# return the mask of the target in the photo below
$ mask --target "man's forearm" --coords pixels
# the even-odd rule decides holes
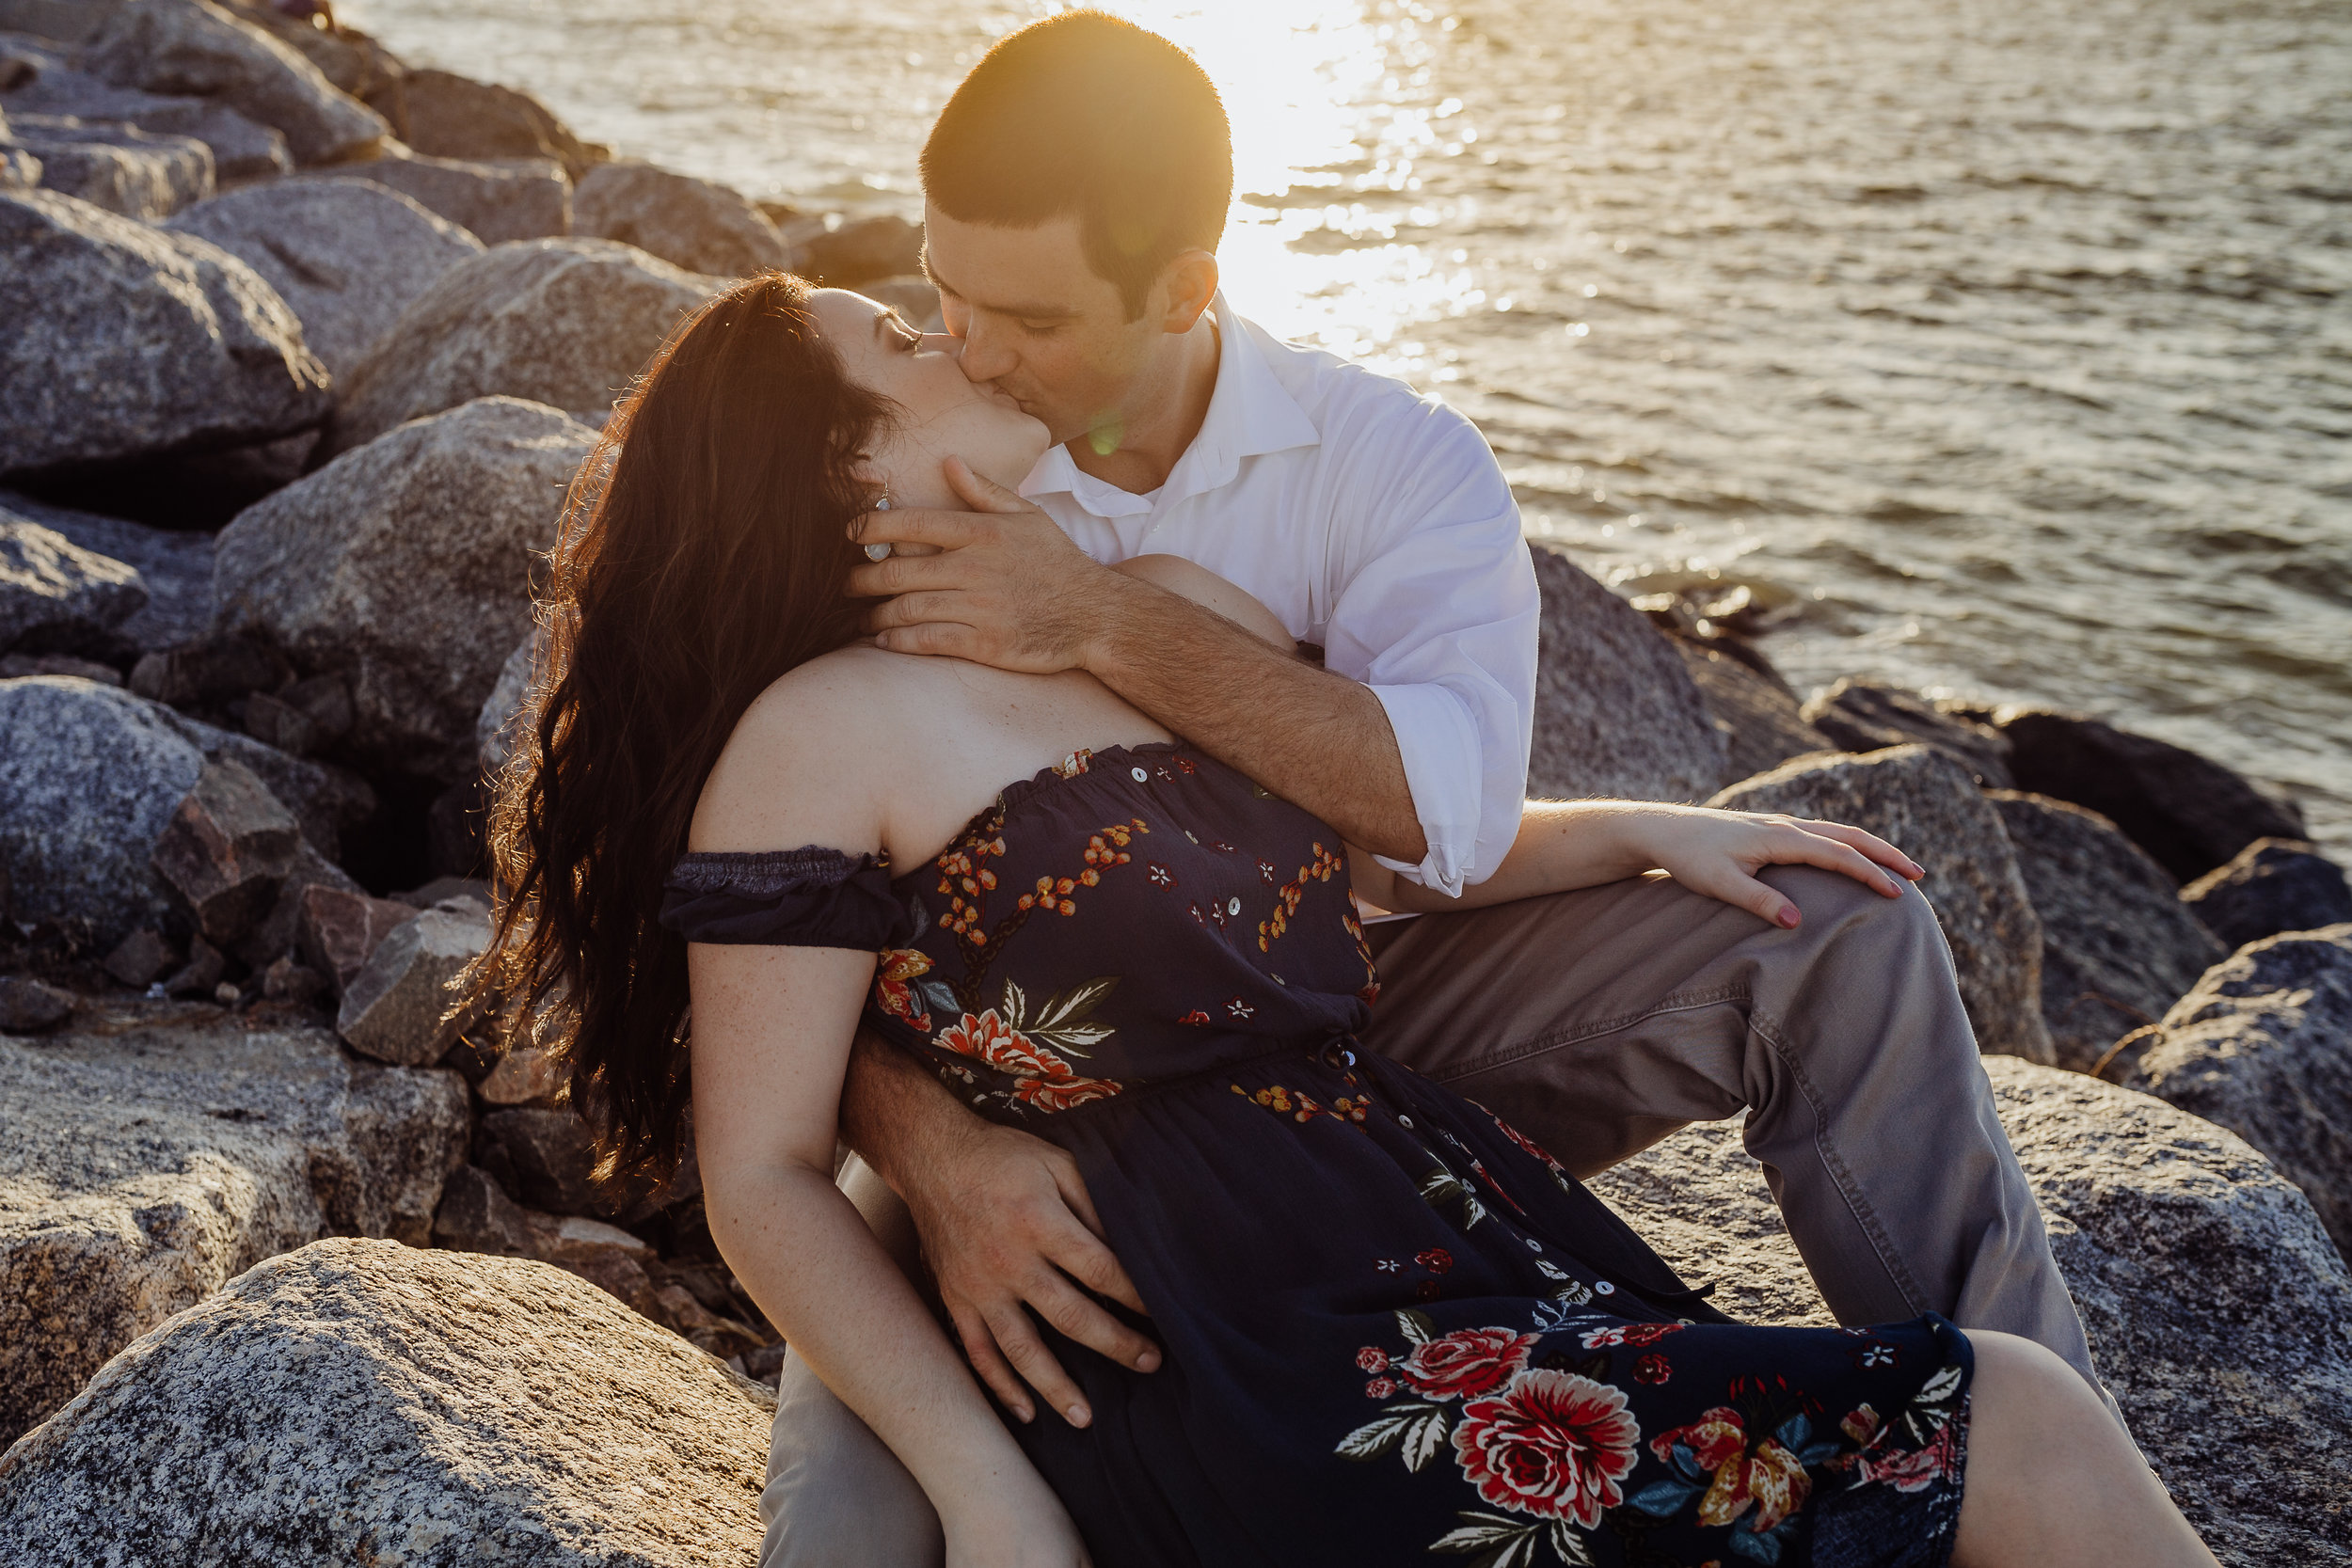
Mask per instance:
[[[842,1092],[839,1117],[840,1137],[902,1198],[908,1196],[904,1180],[909,1158],[967,1130],[980,1119],[907,1053],[895,1048],[866,1028],[861,1028],[852,1046]]]
[[[1182,596],[1138,583],[1120,595],[1118,609],[1089,645],[1085,667],[1131,704],[1281,797],[1326,819],[1346,839],[1396,861],[1419,863],[1428,850],[1394,732],[1384,705],[1367,687],[1286,654],[1216,613]]]

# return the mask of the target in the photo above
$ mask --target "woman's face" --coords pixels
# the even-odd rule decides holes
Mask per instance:
[[[877,437],[867,466],[875,479],[888,490],[896,505],[962,507],[945,480],[941,465],[950,456],[960,457],[978,475],[1016,489],[1051,443],[1046,425],[1024,413],[1009,395],[967,379],[960,362],[961,341],[942,334],[922,335],[880,303],[846,290],[815,291],[810,306],[851,379],[896,404],[899,415]]]

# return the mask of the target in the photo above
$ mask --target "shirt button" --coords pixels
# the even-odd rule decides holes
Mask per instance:
[[[1241,902],[1236,895],[1229,900],[1228,909],[1229,915],[1239,915],[1241,909]]]
[[[1148,776],[1147,770],[1139,767],[1131,768],[1131,775],[1134,780],[1138,783],[1148,782]]]
[[[1404,1128],[1411,1129],[1414,1125],[1409,1116],[1399,1115],[1396,1118],[1397,1123]]]
[[[1603,1280],[1595,1282],[1594,1290],[1598,1294],[1605,1295],[1613,1294],[1616,1288],[1613,1283]]]

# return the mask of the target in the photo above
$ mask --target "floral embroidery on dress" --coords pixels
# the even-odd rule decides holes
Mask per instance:
[[[1372,1345],[1357,1352],[1357,1369],[1389,1373],[1365,1388],[1371,1398],[1408,1395],[1343,1438],[1334,1451],[1341,1457],[1363,1463],[1395,1452],[1410,1473],[1419,1473],[1450,1446],[1458,1473],[1485,1503],[1509,1512],[1460,1511],[1456,1528],[1429,1545],[1430,1552],[1474,1556],[1489,1568],[1522,1568],[1545,1539],[1565,1564],[1591,1562],[1580,1531],[1592,1531],[1622,1499],[1620,1484],[1638,1461],[1639,1426],[1623,1392],[1580,1370],[1529,1364],[1541,1338],[1499,1327],[1467,1328],[1438,1337],[1425,1313],[1404,1309],[1395,1319],[1410,1348],[1402,1357]],[[1459,1400],[1458,1418],[1446,1405]]]
[[[1726,1556],[1773,1565],[1793,1544],[1806,1501],[1822,1488],[1886,1487],[1911,1494],[1940,1487],[1929,1529],[1932,1537],[1956,1520],[1965,1424],[1963,1368],[1947,1364],[1891,1422],[1861,1404],[1833,1432],[1817,1433],[1811,1401],[1780,1378],[1735,1377],[1727,1402],[1646,1439],[1624,1389],[1610,1383],[1607,1354],[1578,1362],[1558,1352],[1538,1354],[1545,1337],[1493,1325],[1438,1333],[1427,1314],[1408,1308],[1394,1314],[1407,1349],[1362,1345],[1352,1358],[1357,1372],[1373,1374],[1363,1393],[1385,1407],[1338,1441],[1336,1456],[1362,1464],[1395,1455],[1410,1474],[1444,1473],[1440,1454],[1485,1507],[1456,1510],[1456,1527],[1428,1546],[1430,1553],[1471,1557],[1479,1568],[1531,1568],[1544,1547],[1560,1564],[1587,1568],[1594,1560],[1590,1538],[1603,1529],[1628,1542],[1627,1561],[1649,1561],[1641,1538],[1678,1519],[1721,1532]],[[1685,1324],[1613,1323],[1581,1334],[1586,1349],[1653,1345]],[[1653,1386],[1670,1382],[1674,1369],[1665,1355],[1648,1351],[1632,1361],[1631,1382]],[[1666,1473],[1642,1486],[1633,1481],[1645,1451]]]
[[[1290,916],[1295,913],[1304,897],[1306,880],[1328,881],[1346,867],[1344,858],[1317,842],[1312,845],[1313,861],[1300,868],[1297,878],[1279,888],[1277,906],[1259,927],[1258,945],[1262,951],[1270,951],[1271,944],[1286,932]],[[1272,880],[1271,867],[1265,867],[1266,880]]]
[[[1287,1116],[1303,1126],[1320,1116],[1359,1125],[1365,1122],[1372,1108],[1372,1099],[1359,1088],[1355,1095],[1337,1097],[1329,1106],[1325,1106],[1311,1096],[1278,1085],[1251,1092],[1235,1084],[1231,1085],[1232,1092],[1279,1116]]]

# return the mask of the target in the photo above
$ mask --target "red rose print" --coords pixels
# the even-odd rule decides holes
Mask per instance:
[[[1209,1014],[1203,1010],[1196,1008],[1190,1011],[1178,1021],[1182,1025],[1204,1026],[1212,1022]]]
[[[1415,1288],[1416,1299],[1422,1302],[1432,1302],[1438,1299],[1441,1291],[1440,1282],[1434,1278],[1426,1278],[1418,1282]]]
[[[1439,1400],[1484,1395],[1502,1386],[1522,1368],[1538,1340],[1537,1336],[1518,1334],[1504,1328],[1464,1329],[1418,1344],[1407,1358],[1393,1364],[1393,1370],[1419,1393]],[[1436,1281],[1422,1282],[1434,1289]]]
[[[1569,1521],[1588,1529],[1597,1526],[1604,1511],[1622,1502],[1619,1481],[1632,1470],[1638,1456],[1639,1428],[1622,1391],[1578,1374],[1549,1370],[1521,1370],[1498,1395],[1467,1401],[1452,1438],[1462,1471],[1487,1503],[1518,1513]]]
[[[1667,1357],[1654,1353],[1638,1357],[1631,1371],[1635,1381],[1647,1385],[1664,1385],[1671,1378],[1671,1365]]]
[[[1416,1255],[1415,1261],[1432,1274],[1443,1275],[1451,1271],[1454,1261],[1449,1252],[1442,1248],[1431,1248]]]
[[[1359,1350],[1356,1362],[1359,1370],[1368,1373],[1376,1374],[1387,1370],[1390,1364],[1390,1358],[1385,1351],[1377,1347],[1368,1346]]]
[[[1374,1378],[1367,1384],[1365,1389],[1366,1397],[1374,1399],[1385,1399],[1391,1397],[1397,1391],[1398,1386],[1393,1380],[1386,1377]]]

